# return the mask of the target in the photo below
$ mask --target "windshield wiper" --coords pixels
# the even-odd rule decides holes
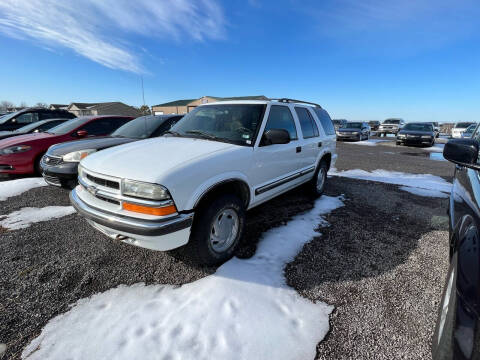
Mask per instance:
[[[169,130],[165,132],[164,135],[169,134],[173,136],[177,136],[180,137],[181,135],[180,133],[175,131]]]
[[[207,133],[200,130],[189,130],[185,133],[199,135],[204,138],[216,140],[219,139],[218,137],[212,134]]]

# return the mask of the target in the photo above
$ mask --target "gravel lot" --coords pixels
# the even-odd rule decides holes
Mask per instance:
[[[341,178],[331,178],[327,190],[328,195],[346,195],[346,206],[331,213],[327,219],[331,226],[322,230],[323,235],[313,240],[285,270],[288,283],[308,299],[325,301],[337,307],[331,318],[331,332],[318,347],[317,359],[370,358],[428,358],[430,340],[446,269],[448,228],[445,213],[448,200],[419,197],[399,190],[396,186]],[[36,224],[26,229],[14,231],[0,231],[0,343],[7,343],[7,351],[3,358],[14,359],[20,358],[21,351],[52,317],[67,310],[69,305],[77,300],[122,284],[133,284],[139,282],[182,285],[214,272],[216,268],[197,268],[166,253],[154,252],[114,242],[94,230],[75,214],[60,219]],[[372,146],[339,143],[337,169],[383,169],[415,173],[431,173],[450,180],[454,168],[445,161],[434,161],[423,155],[412,155],[407,153],[427,153],[423,149],[397,148],[390,142]],[[300,190],[295,190],[249,212],[246,237],[238,252],[239,258],[253,255],[259,238],[265,230],[286,222],[290,217],[313,207],[313,202]],[[67,191],[46,187],[35,189],[1,203],[0,216],[27,206],[69,205]]]

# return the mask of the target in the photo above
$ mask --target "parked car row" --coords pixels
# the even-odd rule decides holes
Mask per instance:
[[[50,119],[72,119],[76,117],[75,115],[65,110],[53,110],[42,108],[27,108],[16,112],[10,113],[5,115],[0,118],[0,131],[13,131],[18,129],[26,125],[34,123],[38,121]]]
[[[79,162],[87,156],[95,152],[115,146],[143,139],[161,136],[173,126],[184,115],[164,115],[156,116],[150,115],[137,118],[124,124],[108,136],[102,137],[96,137],[62,143],[50,147],[42,159],[41,164],[43,177],[48,184],[71,188],[77,186],[78,166]]]

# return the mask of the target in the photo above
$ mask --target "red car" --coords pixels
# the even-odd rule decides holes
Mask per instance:
[[[43,133],[38,133],[16,136],[2,140],[0,140],[0,173],[9,174],[30,174],[34,173],[41,174],[40,162],[43,155],[51,145],[82,138],[96,136],[103,136],[108,135],[118,128],[134,118],[135,117],[117,116],[85,116],[70,120]]]

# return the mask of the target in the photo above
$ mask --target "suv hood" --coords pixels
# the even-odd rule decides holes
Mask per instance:
[[[54,145],[50,147],[47,153],[53,156],[62,156],[71,152],[89,149],[93,149],[100,150],[138,140],[132,138],[110,137],[96,137],[87,139],[71,141]]]
[[[87,169],[105,175],[142,181],[156,183],[173,171],[201,158],[207,158],[226,151],[232,151],[246,147],[227,143],[194,138],[168,137],[159,137],[134,142],[111,148],[90,155],[80,162]]]

